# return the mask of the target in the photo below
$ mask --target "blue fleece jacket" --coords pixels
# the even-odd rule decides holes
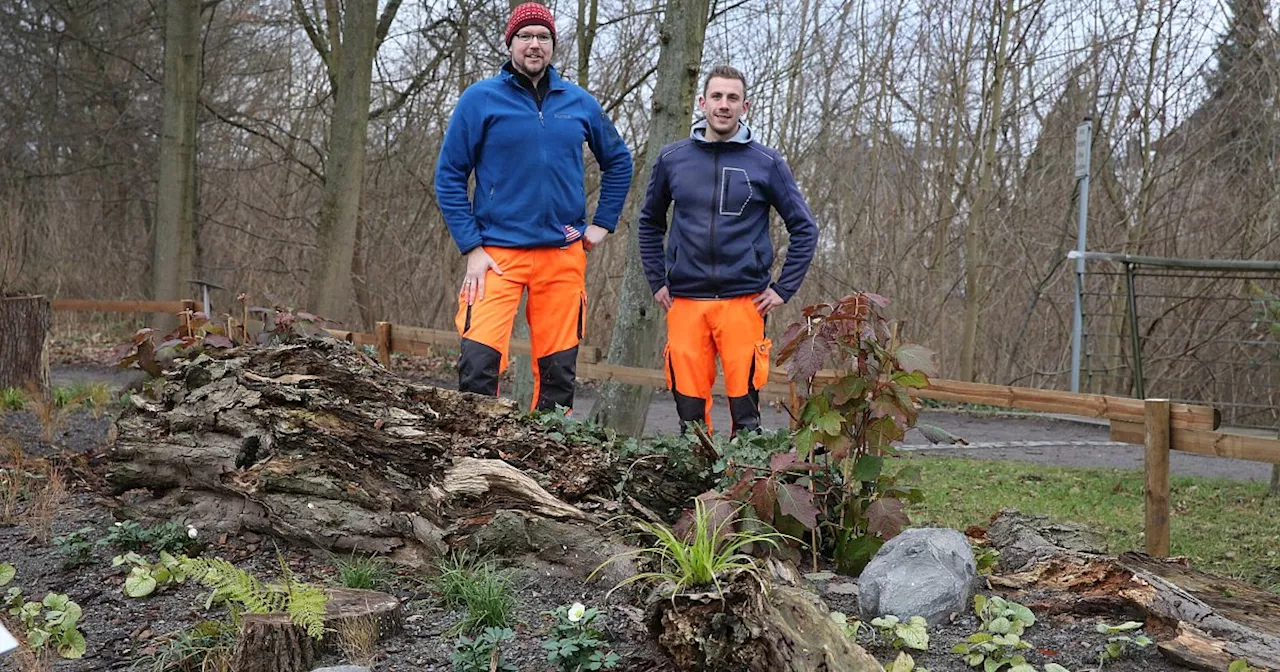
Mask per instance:
[[[672,296],[695,298],[726,298],[754,294],[771,286],[786,301],[799,290],[815,252],[819,230],[788,166],[777,151],[752,139],[750,129],[743,123],[737,135],[728,141],[712,142],[705,139],[706,121],[695,124],[691,136],[664,147],[652,170],[638,224],[638,236],[645,274],[653,293],[667,285]],[[769,231],[771,207],[781,215],[790,237],[784,264],[776,282],[771,282],[774,251]],[[673,201],[675,206],[668,233],[667,214]]]
[[[543,77],[548,82],[541,100],[508,64],[497,76],[469,86],[460,97],[445,135],[435,173],[436,198],[446,224],[462,254],[482,245],[512,248],[560,247],[579,238],[587,225],[582,146],[586,141],[602,169],[600,196],[592,223],[613,232],[628,191],[633,170],[631,154],[600,104],[582,88],[561,78],[552,67]],[[476,181],[474,196],[468,195],[468,178],[474,170]]]

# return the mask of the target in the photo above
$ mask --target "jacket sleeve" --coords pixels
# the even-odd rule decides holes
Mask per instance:
[[[588,144],[601,169],[600,195],[592,223],[611,232],[615,229],[626,199],[634,170],[631,153],[612,122],[596,100],[590,96]]]
[[[818,229],[810,210],[787,164],[781,157],[777,156],[774,162],[773,182],[775,198],[773,205],[783,219],[789,234],[789,242],[784,264],[778,279],[771,286],[784,301],[788,301],[799,289],[806,275],[815,253],[818,234]]]
[[[458,101],[447,128],[442,144],[435,172],[434,181],[437,203],[446,225],[462,254],[466,254],[482,244],[481,234],[473,213],[468,190],[468,181],[483,139],[483,123],[476,94],[468,95],[465,91]]]
[[[667,216],[671,201],[671,195],[664,163],[660,156],[653,166],[643,203],[637,223],[638,244],[645,276],[651,288],[651,293],[655,293],[666,285],[666,273],[664,255],[664,241],[667,228]]]

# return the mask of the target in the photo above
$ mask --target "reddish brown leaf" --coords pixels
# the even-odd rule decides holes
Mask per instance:
[[[234,347],[234,343],[227,337],[219,334],[212,334],[204,337],[204,344],[207,346],[217,348],[229,348]]]
[[[868,531],[878,535],[887,540],[899,534],[903,528],[909,524],[910,520],[903,510],[903,503],[899,500],[892,498],[882,498],[872,503],[866,510],[866,515],[868,522]]]
[[[774,519],[774,511],[778,500],[776,488],[778,483],[770,480],[760,480],[753,487],[749,502],[754,508],[757,516],[766,522],[772,523]]]
[[[780,512],[795,519],[807,529],[814,529],[817,525],[817,517],[819,510],[814,506],[812,494],[808,489],[797,484],[782,484],[779,489],[777,500]]]
[[[796,462],[796,454],[793,452],[787,452],[783,453],[777,453],[772,456],[770,460],[770,470],[775,473],[784,471],[789,468],[792,464]]]
[[[814,377],[822,367],[825,362],[830,351],[830,347],[826,341],[819,338],[810,337],[801,341],[796,350],[790,364],[789,374],[792,381],[808,380]]]

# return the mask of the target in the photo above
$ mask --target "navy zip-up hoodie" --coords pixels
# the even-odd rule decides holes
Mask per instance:
[[[664,147],[652,170],[637,228],[644,271],[653,293],[667,285],[672,296],[695,298],[727,298],[759,293],[771,286],[784,301],[789,299],[798,291],[814,255],[818,233],[817,226],[789,168],[777,151],[752,139],[750,130],[744,123],[734,138],[719,143],[705,140],[706,121],[694,125],[691,136]],[[774,252],[769,232],[771,206],[782,216],[790,237],[785,261],[777,281],[770,283]],[[664,250],[668,208],[674,202],[675,206]]]
[[[586,141],[602,169],[600,195],[592,223],[613,232],[628,192],[633,170],[631,153],[598,102],[582,88],[561,78],[554,68],[546,69],[546,94],[540,99],[522,83],[508,62],[497,76],[473,84],[460,96],[444,138],[435,173],[436,198],[446,224],[462,254],[482,245],[512,248],[560,247],[580,238],[586,225],[586,201],[582,144]],[[476,180],[474,198],[468,196],[468,178],[474,169]]]

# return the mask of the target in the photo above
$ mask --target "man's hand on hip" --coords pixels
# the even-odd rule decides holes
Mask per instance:
[[[665,285],[654,294],[654,298],[665,310],[669,310],[672,305],[672,299],[670,295],[669,290]]]
[[[587,226],[584,233],[583,242],[584,250],[589,251],[602,242],[609,232],[608,230],[596,225],[592,224]]]
[[[489,254],[480,246],[467,253],[466,273],[460,293],[468,305],[473,305],[476,301],[483,300],[486,274],[490,269],[498,275],[502,275],[502,271]]]
[[[757,310],[762,316],[766,315],[775,308],[784,304],[785,302],[777,293],[773,288],[768,288],[754,298],[753,302]]]

